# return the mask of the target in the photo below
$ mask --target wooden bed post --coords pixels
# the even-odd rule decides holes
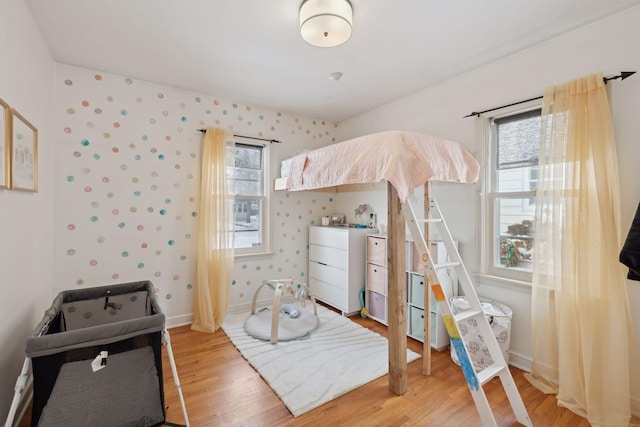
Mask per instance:
[[[424,278],[424,332],[423,355],[423,375],[431,375],[431,314],[430,310],[431,304],[431,284],[427,274],[427,264],[425,263],[425,268],[423,272]],[[424,185],[424,218],[429,219],[430,201],[430,182],[426,182]],[[430,230],[429,223],[424,223],[424,239],[428,249],[431,250],[430,243]]]
[[[388,342],[389,390],[398,395],[404,394],[407,389],[407,349],[406,326],[406,300],[405,247],[405,220],[400,208],[400,201],[397,191],[391,183],[387,183],[388,225],[388,244],[387,255],[388,277]]]

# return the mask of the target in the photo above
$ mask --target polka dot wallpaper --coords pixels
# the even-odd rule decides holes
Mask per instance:
[[[60,290],[140,280],[152,280],[168,319],[191,315],[196,262],[197,227],[199,206],[200,146],[202,135],[197,129],[207,126],[220,127],[246,135],[277,139],[284,143],[271,145],[272,178],[279,176],[280,161],[300,151],[334,143],[335,124],[331,123],[125,77],[64,65],[57,65],[54,86],[54,142],[55,147],[54,220],[54,284]],[[249,303],[257,286],[265,279],[293,277],[305,282],[308,254],[308,225],[319,223],[320,217],[335,210],[334,194],[319,192],[290,193],[274,192],[272,200],[272,238],[274,255],[258,259],[236,259],[230,305]]]

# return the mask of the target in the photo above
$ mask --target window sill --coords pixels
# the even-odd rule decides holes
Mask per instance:
[[[234,253],[234,261],[247,261],[265,259],[271,258],[275,254],[271,251],[264,251],[266,252],[246,253]]]
[[[532,283],[493,275],[481,274],[477,273],[476,276],[476,281],[479,286],[490,286],[503,288],[527,293],[531,293],[531,284]]]

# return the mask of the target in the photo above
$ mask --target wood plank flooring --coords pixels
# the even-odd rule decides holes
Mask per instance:
[[[221,330],[213,334],[193,332],[187,326],[171,329],[172,345],[189,417],[193,426],[416,426],[482,426],[460,368],[452,362],[448,352],[433,351],[432,376],[423,376],[421,359],[408,365],[408,390],[403,396],[397,396],[388,390],[388,377],[384,376],[295,419],[275,394],[241,355]],[[568,410],[557,406],[554,396],[544,395],[528,383],[519,369],[511,369],[535,426],[558,426],[587,427],[590,423]],[[499,426],[518,426],[497,378],[484,386]],[[172,382],[168,360],[164,360],[166,403],[169,407],[166,420],[173,422],[183,421],[175,386]],[[372,320],[354,316],[352,320],[386,337],[387,327]],[[408,347],[421,354],[423,344],[408,338]]]
[[[173,351],[190,421],[193,427],[226,426],[444,426],[481,426],[477,413],[460,368],[452,362],[448,352],[432,351],[432,376],[423,376],[421,359],[408,364],[408,390],[403,396],[397,396],[388,390],[388,377],[384,376],[295,419],[275,394],[235,348],[222,330],[209,334],[191,331],[188,326],[170,329]],[[512,368],[512,373],[535,426],[589,427],[588,421],[557,405],[554,396],[544,395],[528,383],[519,369]],[[518,426],[497,378],[484,386],[499,426]],[[163,369],[168,422],[183,423],[182,411],[166,353],[166,346],[163,352]],[[355,316],[352,320],[386,337],[386,327],[372,320]],[[408,338],[408,348],[420,353],[423,344]],[[19,426],[28,426],[30,418],[27,414]]]

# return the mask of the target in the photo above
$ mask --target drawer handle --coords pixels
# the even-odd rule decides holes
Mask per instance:
[[[372,270],[375,272],[373,273],[377,273],[377,270],[376,269]]]
[[[326,263],[318,262],[318,264],[325,266],[327,266],[327,264]]]

